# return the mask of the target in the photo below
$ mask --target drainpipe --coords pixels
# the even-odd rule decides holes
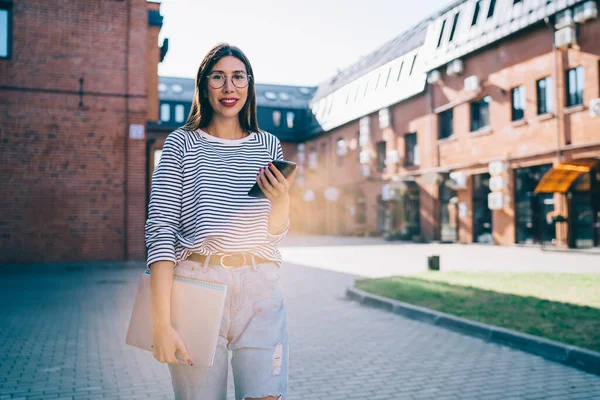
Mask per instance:
[[[427,82],[426,83],[427,105],[427,112],[430,118],[429,123],[430,140],[433,147],[432,156],[432,164],[435,168],[440,166],[440,160],[439,147],[437,141],[436,134],[434,130],[434,115],[433,85]],[[434,224],[433,240],[441,240],[441,213],[440,202],[439,183],[436,181],[436,196],[433,205],[437,213],[433,212],[436,217]]]
[[[125,56],[125,124],[124,147],[124,180],[123,189],[124,199],[123,222],[123,233],[124,237],[123,256],[123,260],[128,260],[128,151],[129,129],[129,52],[130,30],[131,1],[127,1],[126,20]]]
[[[551,31],[552,35],[552,46],[554,69],[554,108],[556,116],[556,123],[557,121],[556,130],[556,157],[559,164],[562,160],[561,143],[561,139],[560,134],[561,130],[560,128],[563,121],[562,111],[560,110],[559,91],[559,71],[558,66],[559,62],[558,55],[558,50],[556,46],[554,38],[555,36],[555,30],[554,26],[550,22],[548,16],[544,17],[544,21]]]
[[[554,107],[556,118],[556,156],[558,165],[562,162],[561,139],[561,128],[565,129],[564,125],[564,117],[560,102],[559,69],[559,62],[562,61],[562,56],[559,60],[559,53],[555,41],[555,27],[551,24],[548,16],[545,16],[544,21],[551,31],[552,35],[552,45],[554,68],[554,87],[555,91],[554,96]],[[557,244],[563,242],[569,248],[569,227],[570,223],[567,222],[567,227],[562,226],[560,227],[556,233]],[[567,194],[562,194],[557,196],[555,195],[555,202],[557,202],[554,209],[562,214],[568,210],[568,205]],[[561,237],[559,239],[559,232]]]

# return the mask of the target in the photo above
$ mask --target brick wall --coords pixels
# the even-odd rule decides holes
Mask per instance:
[[[553,33],[546,25],[540,24],[470,55],[464,57],[465,72],[459,76],[451,77],[442,72],[442,81],[428,87],[424,93],[391,107],[393,128],[382,131],[379,127],[377,113],[371,114],[371,151],[379,140],[386,140],[388,150],[397,149],[404,160],[404,134],[416,131],[420,155],[420,167],[390,166],[384,174],[376,172],[376,160],[371,163],[372,178],[368,180],[360,176],[360,168],[356,151],[349,151],[340,167],[336,162],[335,142],[339,136],[349,140],[357,138],[358,126],[357,120],[335,129],[307,143],[307,154],[314,143],[320,151],[322,143],[327,143],[327,152],[325,156],[326,166],[320,173],[308,172],[307,187],[321,193],[326,186],[350,187],[363,190],[368,198],[366,231],[376,230],[377,212],[377,199],[384,181],[396,176],[440,170],[462,170],[470,176],[488,172],[488,163],[493,160],[509,160],[510,169],[556,162],[557,140],[561,146],[563,159],[583,157],[598,157],[600,153],[600,118],[592,118],[588,111],[589,100],[600,97],[600,21],[594,19],[578,28],[578,46],[552,54]],[[420,188],[420,220],[423,237],[428,240],[439,239],[439,219],[438,186],[417,177]],[[496,244],[514,244],[515,238],[514,182],[511,169],[505,175],[507,202],[505,208],[492,213],[493,238]],[[580,65],[585,68],[584,106],[565,109],[565,78],[566,70]],[[550,115],[538,116],[536,81],[547,76],[553,76],[553,93],[558,95],[559,107]],[[457,192],[458,200],[466,205],[467,213],[459,218],[459,241],[465,243],[473,242],[472,182],[468,187]],[[490,128],[477,132],[471,132],[470,103],[490,95]],[[338,233],[339,218],[351,218],[329,205],[326,213],[320,209],[323,204],[318,204],[305,214],[306,219],[323,219],[328,221],[328,233]],[[511,116],[511,89],[520,85],[525,85],[526,99],[525,118],[521,121],[513,123]],[[453,137],[438,141],[438,115],[432,111],[445,106],[453,108]],[[481,80],[481,91],[465,92],[463,79],[476,74]],[[564,198],[557,196],[558,210],[564,211]],[[343,201],[341,208],[348,208],[354,200]],[[560,241],[564,241],[566,232],[557,232]],[[560,68],[557,77],[554,66]]]
[[[15,1],[13,5],[13,38],[12,59],[0,61],[0,86],[12,87],[3,90],[0,111],[2,116],[0,162],[5,190],[0,200],[0,263],[139,259],[144,259],[143,232],[145,193],[145,148],[143,140],[128,140],[128,124],[145,124],[147,119],[147,94],[146,63],[148,24],[147,6],[144,0],[122,2],[105,0],[92,2],[80,1]],[[83,106],[78,95],[80,78],[83,78]],[[131,7],[129,28],[127,24],[127,8]],[[125,43],[129,29],[129,50]],[[135,97],[126,100],[127,91]],[[125,70],[128,58],[130,71]]]

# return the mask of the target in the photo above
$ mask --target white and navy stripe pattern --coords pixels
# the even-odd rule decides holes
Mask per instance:
[[[169,134],[165,142],[159,162],[153,174],[148,217],[145,227],[145,236],[147,252],[147,266],[159,260],[168,260],[177,263],[185,259],[193,252],[205,255],[246,252],[281,264],[281,256],[277,245],[287,234],[290,222],[281,233],[272,236],[268,231],[268,220],[271,209],[270,200],[251,197],[246,194],[254,184],[259,170],[273,160],[283,160],[283,154],[280,139],[267,132],[252,132],[249,136],[236,140],[221,139],[202,131],[191,131],[180,128]]]

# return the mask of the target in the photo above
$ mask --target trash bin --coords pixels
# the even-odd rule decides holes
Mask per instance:
[[[428,256],[428,269],[434,271],[439,271],[440,269],[440,256],[438,255],[431,255],[433,256]]]

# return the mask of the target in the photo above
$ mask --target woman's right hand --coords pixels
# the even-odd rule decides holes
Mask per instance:
[[[178,333],[172,326],[168,325],[154,330],[153,355],[159,362],[164,363],[179,364],[180,362],[176,357],[176,353],[191,366],[194,364],[190,357],[183,341]]]

